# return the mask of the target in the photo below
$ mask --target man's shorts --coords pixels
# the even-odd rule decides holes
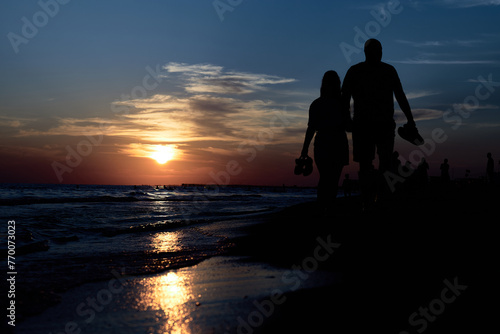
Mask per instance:
[[[353,125],[352,137],[353,141],[353,160],[357,162],[373,161],[375,157],[375,150],[377,150],[378,155],[386,157],[391,155],[394,148],[395,128],[396,126],[394,121],[390,122],[378,124],[379,123],[370,123],[354,122]]]

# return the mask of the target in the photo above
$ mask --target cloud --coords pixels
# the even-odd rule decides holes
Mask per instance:
[[[170,62],[162,67],[171,73],[183,73],[187,75],[192,75],[196,76],[201,75],[205,75],[218,76],[222,72],[223,68],[222,66],[218,66],[209,64],[197,64],[191,65],[184,63]]]
[[[14,117],[6,116],[1,116],[0,114],[0,127],[14,128],[18,128],[25,125],[30,122],[34,120],[31,119],[26,119]]]
[[[408,92],[407,91],[406,96],[408,100],[416,99],[424,97],[437,95],[441,94],[441,92],[433,91],[418,91],[416,92]]]
[[[267,86],[295,82],[296,79],[280,77],[280,76],[233,71],[225,71],[223,67],[208,64],[188,65],[190,64],[172,62],[162,67],[170,73],[180,74],[182,80],[186,81],[185,90],[190,93],[230,94],[235,95],[246,94],[266,90]]]
[[[443,112],[443,111],[435,109],[417,108],[416,109],[412,109],[412,113],[415,121],[423,121],[437,119],[442,118]],[[395,113],[395,119],[396,123],[404,123],[406,122],[406,118],[403,113],[399,111]]]
[[[404,5],[411,7],[415,9],[420,10],[428,6],[436,5],[448,8],[468,8],[477,7],[496,6],[500,5],[500,0],[442,0],[432,1],[410,0],[406,0]],[[378,10],[384,12],[386,6],[396,2],[390,1],[387,3],[381,2],[376,4],[366,5],[354,5],[350,8],[361,10]]]
[[[470,39],[468,40],[446,40],[440,41],[436,40],[428,41],[419,41],[399,40],[395,40],[395,42],[402,44],[408,45],[417,48],[429,48],[433,47],[454,46],[471,47],[475,47],[481,44],[489,43],[490,41],[483,39]]]
[[[218,96],[206,94],[200,94],[179,98],[159,94],[147,99],[123,101],[119,103],[130,108],[122,117],[129,125],[133,124],[135,129],[144,129],[144,138],[151,137],[162,137],[187,141],[196,140],[229,139],[241,136],[243,132],[249,132],[269,116],[269,112],[275,107],[272,101],[265,101],[256,99],[247,101],[231,97]]]
[[[129,114],[124,116],[127,120],[143,127],[148,127],[148,132],[155,131],[159,132],[163,128],[168,130],[164,131],[164,136],[181,140],[215,140],[238,141],[260,128],[271,115],[272,111],[282,107],[276,101],[272,86],[290,83],[297,80],[273,75],[252,73],[236,71],[227,71],[223,67],[209,64],[190,64],[170,62],[163,67],[167,72],[167,76],[178,84],[183,91],[176,94],[166,95],[157,94],[149,98],[125,101],[114,102],[118,105],[129,107]],[[265,91],[271,99],[265,100],[248,97],[250,93],[261,92]]]
[[[483,6],[496,6],[500,5],[500,0],[441,0],[440,3],[445,6],[447,7],[456,8],[467,8]]]
[[[476,123],[475,122],[474,127],[479,128],[493,128],[500,127],[500,122],[496,122],[498,123]]]
[[[484,81],[482,81],[478,79],[469,79],[464,82],[474,83],[477,83],[484,84]],[[491,85],[496,86],[500,85],[500,82],[497,82],[489,80],[488,81]]]
[[[445,43],[440,41],[429,41],[419,42],[403,40],[396,40],[397,43],[408,45],[415,47],[422,47],[437,46],[441,46],[445,45]]]
[[[51,126],[47,128],[40,126],[41,121],[37,119],[32,120],[31,124],[20,127],[16,137],[50,136],[83,136],[93,134],[100,131],[102,133],[110,127],[114,122],[100,118],[96,117],[92,118],[79,119],[75,118],[54,118],[50,120]]]
[[[129,114],[132,112],[130,108],[138,109],[143,113],[147,113],[154,112],[159,110],[168,111],[173,111],[180,110],[184,109],[185,105],[188,100],[172,96],[172,95],[157,94],[150,97],[141,99],[136,99],[117,101],[112,102],[112,109],[117,111],[117,113],[124,114]]]
[[[140,157],[151,158],[153,154],[158,151],[159,145],[146,144],[138,143],[131,143],[127,145],[122,145],[118,152],[126,154],[131,156]],[[179,157],[178,145],[168,145],[164,147],[171,148],[175,153],[175,158],[178,159]]]
[[[487,60],[450,60],[436,59],[432,59],[412,58],[414,59],[396,60],[391,60],[390,62],[396,63],[416,65],[478,65],[497,64],[499,61]]]
[[[227,149],[223,148],[209,146],[209,147],[199,149],[202,151],[205,151],[210,153],[211,154],[215,154],[227,156],[233,156],[234,154],[234,150]]]
[[[454,104],[453,105],[453,110],[470,110],[472,109],[476,111],[477,110],[496,110],[500,109],[500,106],[488,104],[486,105],[481,105],[473,106],[473,108],[470,104],[460,103],[456,103]]]
[[[385,14],[387,9],[385,8],[395,6],[396,8],[399,4],[399,1],[395,1],[389,0],[390,1],[375,3],[377,4],[355,4],[354,1],[350,7],[350,8],[360,10],[373,10],[381,12],[383,14]]]
[[[399,39],[394,42],[419,50],[414,57],[401,60],[391,60],[395,63],[418,65],[484,65],[499,64],[498,57],[494,50],[498,43],[498,36],[494,34],[480,34],[475,38],[443,40],[425,40],[421,41],[403,40]]]

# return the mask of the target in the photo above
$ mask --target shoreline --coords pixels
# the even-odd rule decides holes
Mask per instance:
[[[70,328],[74,332],[99,334],[109,333],[109,329],[118,333],[141,333],[147,331],[151,333],[236,333],[256,324],[253,317],[259,312],[266,313],[267,317],[273,316],[275,306],[269,301],[271,295],[277,306],[287,301],[285,295],[295,288],[288,282],[284,282],[282,277],[287,274],[286,270],[262,263],[250,261],[242,257],[224,255],[212,257],[194,265],[149,275],[120,276],[118,272],[110,281],[89,283],[69,290],[63,295],[61,303],[36,316],[31,317],[17,326],[16,333],[44,334],[49,332],[58,333]],[[331,273],[318,272],[303,282],[300,289],[307,289],[328,286]]]

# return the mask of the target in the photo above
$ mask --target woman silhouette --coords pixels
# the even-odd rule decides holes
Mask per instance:
[[[337,196],[339,179],[344,165],[348,165],[349,161],[349,154],[346,130],[350,122],[349,110],[342,111],[341,105],[340,80],[338,74],[334,71],[327,71],[324,75],[322,81],[319,98],[313,101],[309,109],[309,120],[302,151],[300,157],[307,157],[310,143],[315,134],[314,149],[314,159],[320,175],[317,193],[319,203],[324,209],[331,205]]]

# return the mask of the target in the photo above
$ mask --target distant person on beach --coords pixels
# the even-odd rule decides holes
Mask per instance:
[[[352,189],[352,183],[350,179],[350,177],[348,173],[346,173],[345,176],[344,180],[342,184],[342,188],[344,193],[344,197],[351,197]]]
[[[350,67],[345,77],[342,88],[342,107],[349,111],[351,96],[354,102],[354,111],[352,128],[353,140],[353,160],[359,163],[359,176],[360,188],[364,206],[373,201],[377,191],[377,180],[379,184],[378,193],[382,191],[383,174],[390,169],[394,145],[395,129],[396,125],[394,119],[394,96],[407,119],[407,127],[416,128],[411,109],[404,92],[396,69],[392,66],[381,61],[382,57],[382,45],[377,39],[370,39],[364,44],[365,61]],[[375,149],[379,158],[379,171],[377,176],[372,163],[375,157]]]
[[[401,167],[401,162],[399,158],[399,153],[398,151],[394,151],[392,154],[391,159],[391,170],[395,175],[399,175]]]
[[[428,176],[429,164],[426,162],[425,158],[421,158],[421,161],[417,168],[416,173],[418,184],[417,184],[420,188],[424,188],[427,186],[428,180]]]
[[[320,97],[313,101],[309,109],[309,119],[301,155],[301,157],[307,157],[310,143],[315,135],[314,148],[314,160],[320,175],[317,193],[318,202],[325,209],[331,205],[337,196],[339,179],[344,165],[348,165],[349,161],[349,156],[348,143],[346,133],[346,123],[350,118],[348,113],[342,111],[340,96],[340,79],[338,75],[335,71],[327,71],[323,77],[320,92]]]
[[[421,182],[427,183],[428,179],[428,175],[429,165],[425,159],[426,158],[421,158],[421,161],[417,168],[418,177]]]
[[[450,181],[449,168],[448,159],[445,158],[443,163],[442,163],[440,167],[441,173],[441,179],[442,183],[446,184]]]
[[[488,181],[488,183],[494,183],[494,160],[491,153],[487,153],[487,159],[488,159],[486,172]]]

